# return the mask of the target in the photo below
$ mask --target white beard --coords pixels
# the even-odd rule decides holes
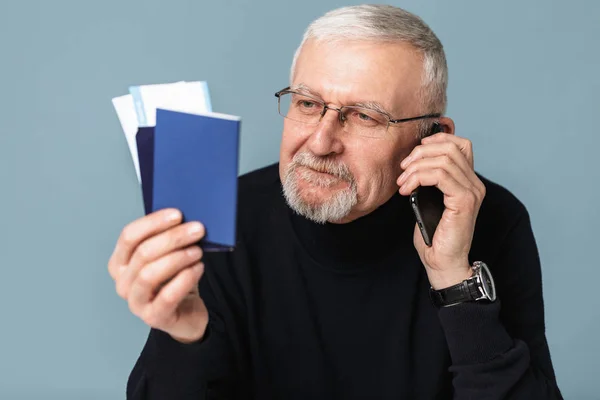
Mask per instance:
[[[327,222],[334,222],[339,221],[348,216],[352,209],[357,204],[358,198],[356,182],[348,167],[342,163],[317,157],[308,152],[296,153],[286,170],[283,185],[283,194],[289,206],[297,213],[315,222],[323,224]],[[298,184],[300,178],[316,187],[330,187],[338,183],[340,179],[350,183],[348,188],[340,189],[328,199],[317,203],[310,203],[305,200]],[[296,171],[301,166],[333,175],[332,177],[323,177],[307,171]]]

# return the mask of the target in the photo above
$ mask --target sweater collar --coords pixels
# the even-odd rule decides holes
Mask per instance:
[[[288,212],[294,230],[300,242],[311,257],[320,264],[339,270],[356,270],[382,261],[400,249],[412,249],[415,222],[408,199],[396,192],[388,201],[369,214],[345,224],[335,224],[331,223],[319,224],[297,214],[288,206]]]

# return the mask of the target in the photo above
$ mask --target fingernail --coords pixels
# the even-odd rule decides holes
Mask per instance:
[[[398,186],[399,185],[403,185],[402,184],[405,178],[406,174],[404,171],[399,177],[397,181]]]
[[[401,166],[404,169],[406,169],[406,167],[409,163],[411,161],[411,157],[409,156],[407,157],[402,161]]]
[[[195,246],[193,246],[186,250],[186,254],[191,258],[195,258],[199,256],[201,251],[199,247]]]
[[[193,267],[192,267],[195,273],[196,272],[198,274],[201,272],[204,267],[204,264],[202,263],[198,263],[200,264],[197,264]]]
[[[180,217],[180,211],[178,210],[172,210],[167,214],[166,218],[165,218],[167,222],[172,222],[178,220]]]
[[[201,223],[197,222],[192,222],[188,228],[188,233],[192,235],[198,234],[199,233],[203,230],[203,226]]]

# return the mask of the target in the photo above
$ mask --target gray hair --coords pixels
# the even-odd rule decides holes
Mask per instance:
[[[349,40],[371,40],[381,42],[407,42],[420,52],[423,58],[424,70],[422,88],[420,96],[427,113],[432,112],[445,113],[447,100],[446,94],[448,78],[447,64],[443,47],[437,36],[421,18],[409,12],[397,7],[389,5],[373,5],[367,4],[340,8],[330,11],[310,24],[305,32],[301,43],[295,53],[291,68],[290,81],[293,77],[296,64],[301,49],[307,40],[312,39],[330,42]],[[420,131],[427,128],[421,123]]]

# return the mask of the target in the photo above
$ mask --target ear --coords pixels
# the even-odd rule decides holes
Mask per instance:
[[[438,122],[443,128],[443,132],[454,135],[455,133],[455,125],[454,121],[450,118],[445,116],[443,116],[439,118]]]

